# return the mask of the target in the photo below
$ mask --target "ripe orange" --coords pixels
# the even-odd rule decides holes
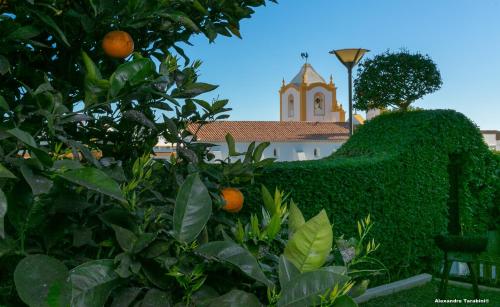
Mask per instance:
[[[242,208],[244,200],[244,197],[240,190],[236,188],[232,188],[228,187],[230,188],[224,188],[221,192],[222,197],[225,201],[227,203],[223,206],[223,210],[224,210],[231,213],[235,213],[239,212]]]
[[[117,58],[124,58],[128,56],[133,52],[134,48],[134,42],[131,36],[127,32],[121,31],[111,31],[106,34],[104,38],[102,43],[102,47],[107,55]]]

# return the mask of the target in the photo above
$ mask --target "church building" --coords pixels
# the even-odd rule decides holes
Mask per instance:
[[[280,116],[280,121],[218,121],[205,125],[199,131],[196,124],[189,125],[190,131],[197,131],[196,140],[206,143],[216,144],[211,151],[217,159],[227,159],[228,152],[225,137],[228,132],[234,137],[236,144],[236,150],[240,152],[245,151],[251,142],[271,142],[270,146],[264,151],[263,158],[275,157],[277,161],[311,160],[323,158],[328,156],[338,149],[349,137],[348,125],[344,109],[337,99],[337,89],[331,76],[328,83],[309,63],[305,63],[295,77],[287,84],[284,79],[279,90]],[[167,157],[170,152],[174,152],[175,148],[167,149],[167,144],[159,142],[155,150],[158,158]],[[353,118],[355,124],[363,124],[363,118],[356,114]]]

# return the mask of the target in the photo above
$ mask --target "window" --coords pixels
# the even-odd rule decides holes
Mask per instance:
[[[314,115],[316,116],[320,116],[325,115],[325,99],[323,94],[321,93],[316,93],[314,96]]]
[[[317,158],[320,157],[320,152],[319,148],[314,148],[313,154],[315,155],[313,156]]]
[[[277,158],[278,156],[278,152],[277,148],[274,148],[273,151],[273,157]]]
[[[288,97],[288,117],[294,117],[294,98],[292,94],[291,93]]]

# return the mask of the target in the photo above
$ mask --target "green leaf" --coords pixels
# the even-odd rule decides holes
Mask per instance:
[[[0,75],[3,75],[9,72],[10,70],[10,64],[8,60],[5,56],[1,55],[0,56]]]
[[[51,189],[53,185],[52,180],[40,175],[34,173],[32,169],[26,165],[22,165],[20,170],[24,178],[31,188],[34,195],[47,194]]]
[[[126,307],[131,306],[131,305],[140,293],[142,289],[138,287],[129,287],[127,288],[123,288],[116,292],[117,293],[113,295],[113,301],[111,305],[111,307]]]
[[[334,303],[334,307],[358,307],[358,304],[350,297],[346,295],[344,295],[342,296],[337,298]]]
[[[261,191],[263,202],[265,207],[269,213],[270,214],[274,214],[276,211],[276,207],[274,199],[267,188],[263,185],[261,185]]]
[[[222,262],[226,262],[234,265],[247,275],[252,278],[268,286],[272,286],[272,283],[264,274],[255,258],[248,250],[233,242],[229,241],[213,241],[202,245],[194,251],[206,258]]]
[[[7,200],[5,195],[1,188],[0,190],[0,238],[5,239],[4,220],[7,210]]]
[[[143,307],[168,307],[172,306],[171,301],[171,299],[169,293],[155,289],[150,289],[145,295],[140,306]]]
[[[39,29],[31,25],[27,25],[27,26],[20,27],[15,30],[9,34],[6,38],[6,39],[10,39],[14,40],[18,39],[21,40],[28,40],[35,37],[41,33]]]
[[[229,292],[223,295],[213,299],[209,300],[209,307],[229,307],[236,306],[255,307],[259,307],[263,306],[255,295],[241,290],[234,289]]]
[[[145,80],[151,76],[155,73],[155,68],[154,64],[150,59],[144,58],[136,59],[120,65],[117,69],[111,76],[109,80],[110,84],[109,91],[109,95],[114,98],[125,86],[127,82],[131,85],[135,85]]]
[[[68,276],[68,270],[62,262],[52,257],[44,255],[29,255],[18,263],[14,272],[14,281],[18,295],[24,303],[30,306],[50,306],[46,301],[57,302],[57,306],[69,306],[71,292],[70,285],[67,280]]]
[[[124,251],[129,252],[132,250],[134,244],[137,239],[137,236],[131,231],[125,228],[116,225],[112,225],[112,227],[115,233],[116,238],[120,246]]]
[[[210,196],[206,187],[200,179],[198,174],[196,173],[188,176],[180,188],[178,193],[174,210],[173,221],[173,225],[174,237],[180,242],[189,243],[196,239],[196,238],[205,226],[212,212],[212,202]]]
[[[225,137],[226,142],[228,147],[228,152],[229,156],[237,156],[242,155],[242,153],[236,152],[235,141],[233,137],[230,133],[227,133]]]
[[[253,155],[253,160],[254,162],[258,162],[261,160],[264,150],[271,144],[268,142],[261,142],[255,149]]]
[[[123,196],[122,192],[118,184],[112,179],[102,171],[98,169],[90,167],[83,168],[70,170],[66,172],[59,175],[61,177],[69,181],[83,186],[87,188],[109,196],[121,201],[126,201]]]
[[[288,260],[292,262],[301,272],[311,271],[319,268],[325,263],[326,259],[332,248],[333,234],[330,222],[324,209],[320,213],[308,221],[300,227],[286,245],[284,253]]]
[[[4,110],[5,111],[9,111],[9,106],[7,102],[1,94],[0,96],[0,109]]]
[[[288,283],[289,282],[300,274],[298,270],[292,263],[288,261],[284,255],[281,255],[279,259],[279,267],[278,269],[280,285],[282,289],[286,288]]]
[[[29,133],[18,128],[14,128],[12,129],[6,131],[6,132],[11,135],[15,137],[20,141],[29,146],[36,148],[38,146],[37,145],[33,137]]]
[[[333,289],[337,283],[341,287],[350,280],[350,277],[333,273],[328,271],[323,271],[312,271],[303,273],[293,279],[283,288],[281,296],[277,306],[294,306],[298,307],[307,306],[316,306],[320,301],[319,295],[322,295],[329,290]]]
[[[180,88],[175,89],[172,93],[172,97],[177,98],[192,98],[204,93],[209,92],[217,88],[219,86],[205,83],[193,83],[184,86]]]
[[[5,167],[1,164],[0,165],[0,178],[7,178],[16,179],[17,177]]]
[[[70,45],[64,33],[59,27],[56,23],[51,17],[44,14],[38,11],[33,10],[29,10],[31,11],[40,18],[43,22],[54,30],[58,35],[61,40],[69,47]]]
[[[82,51],[82,58],[85,66],[86,74],[87,72],[86,77],[94,80],[98,79],[102,79],[101,74],[98,68],[86,52]]]
[[[105,259],[87,262],[71,270],[69,274],[72,287],[71,307],[99,307],[104,306],[112,290],[120,284],[119,276],[114,271],[113,260],[109,259]]]
[[[292,200],[290,204],[290,208],[289,212],[288,223],[289,239],[291,239],[293,235],[293,233],[297,231],[304,223],[305,225],[305,220],[300,210],[297,206]]]

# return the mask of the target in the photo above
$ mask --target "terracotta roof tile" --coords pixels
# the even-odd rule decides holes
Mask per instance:
[[[225,142],[225,135],[230,132],[236,141],[252,141],[289,142],[312,141],[345,141],[348,137],[348,123],[320,122],[293,122],[271,121],[218,121],[206,125],[201,128],[197,135],[199,141],[208,142]],[[192,124],[187,128],[193,132],[197,129],[198,124]]]

